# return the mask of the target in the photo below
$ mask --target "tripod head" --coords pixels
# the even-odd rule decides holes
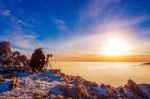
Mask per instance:
[[[47,54],[47,58],[48,58],[52,57],[52,54]]]

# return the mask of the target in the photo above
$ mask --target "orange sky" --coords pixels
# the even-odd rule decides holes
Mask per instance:
[[[110,62],[108,61],[113,62],[113,61],[116,62],[116,61],[123,62],[146,62],[150,61],[150,55],[136,55],[120,56],[116,57],[104,56],[97,55],[87,54],[68,54],[64,53],[66,54],[58,53],[53,53],[53,56],[51,60],[54,61],[87,61],[91,62],[94,61],[92,62],[96,61],[105,62]]]

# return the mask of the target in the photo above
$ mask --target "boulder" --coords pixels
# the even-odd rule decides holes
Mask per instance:
[[[13,61],[12,59],[8,58],[0,58],[0,63],[3,65],[8,65],[6,66],[12,65]]]
[[[63,95],[67,97],[77,98],[76,97],[76,93],[77,95],[75,88],[72,86],[68,84],[68,85],[61,86],[61,90]]]
[[[18,56],[14,58],[14,62],[13,63],[14,65],[23,66],[27,66],[28,64],[27,63],[27,59],[26,55],[18,55]]]
[[[127,83],[127,85],[128,89],[133,90],[131,91],[135,93],[134,97],[135,95],[136,97],[136,95],[144,99],[148,99],[148,97],[146,93],[144,93],[144,92],[133,80],[129,79]]]
[[[6,80],[2,77],[0,77],[0,82],[4,82]]]
[[[0,43],[0,64],[3,65],[16,65],[21,66],[19,65],[26,66],[28,65],[27,58],[25,55],[21,55],[19,51],[17,51],[11,52],[11,47],[9,42],[3,41],[1,42]]]
[[[12,53],[12,57],[16,57],[20,56],[20,52],[19,51],[15,51],[13,52]]]
[[[150,84],[140,84],[138,85],[143,92],[148,96],[148,99],[150,99]]]
[[[9,57],[11,54],[11,50],[10,43],[5,41],[1,41],[3,42],[0,42],[0,56],[3,57]]]
[[[19,84],[19,80],[15,77],[12,78],[13,84],[9,87],[12,89],[16,88]]]

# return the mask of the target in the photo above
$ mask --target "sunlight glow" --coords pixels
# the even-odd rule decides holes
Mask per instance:
[[[119,56],[128,55],[129,54],[130,46],[126,41],[120,38],[114,37],[106,39],[106,41],[105,41],[103,46],[102,47],[102,54],[106,56]]]

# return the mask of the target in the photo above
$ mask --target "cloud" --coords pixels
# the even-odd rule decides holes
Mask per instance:
[[[1,39],[10,41],[15,47],[18,47],[24,49],[32,49],[34,47],[33,44],[37,37],[36,35],[29,34],[25,33],[25,32],[21,27],[17,26],[16,25],[16,29],[15,27],[12,31],[8,31],[5,33],[5,37],[4,35],[2,39],[1,37]]]
[[[26,51],[31,50],[35,48],[37,44],[35,43],[37,40],[38,36],[36,35],[37,34],[26,28],[27,27],[33,27],[33,25],[28,22],[29,21],[23,20],[21,19],[12,14],[11,15],[11,11],[7,9],[7,8],[3,2],[1,0],[0,3],[0,16],[6,16],[8,17],[6,22],[7,22],[8,27],[7,30],[3,31],[2,30],[3,34],[0,34],[0,39],[3,40],[8,41],[13,45],[13,49],[17,49],[19,50]]]
[[[11,11],[5,7],[5,5],[1,0],[0,3],[0,16],[9,16]]]
[[[89,7],[87,11],[88,11],[87,14],[91,17],[96,17],[101,15],[105,12],[107,7],[109,6],[110,7],[109,5],[114,3],[117,4],[122,0],[92,0],[89,5],[88,7]]]
[[[13,45],[13,49],[19,49],[23,51],[27,50],[31,50],[31,49],[35,48],[36,44],[34,46],[34,41],[35,43],[38,37],[37,35],[28,29],[27,29],[23,27],[28,27],[32,26],[31,24],[15,16],[10,14],[10,10],[2,10],[0,13],[0,15],[7,16],[8,16],[7,23],[9,28],[7,30],[3,31],[3,34],[0,34],[1,35],[0,38],[2,40],[8,41]]]
[[[122,10],[117,8],[117,4],[121,2],[121,0],[91,0],[88,4],[84,9],[81,9],[78,22],[79,25],[76,25],[75,30],[71,31],[72,37],[67,38],[63,40],[57,41],[59,42],[47,41],[52,43],[49,49],[54,49],[52,50],[56,52],[69,53],[80,53],[99,54],[100,56],[101,48],[102,44],[103,46],[103,41],[109,37],[117,36],[125,40],[135,48],[131,50],[133,51],[132,52],[138,53],[137,49],[138,50],[139,50],[144,47],[148,49],[149,49],[149,41],[143,41],[139,38],[136,36],[143,33],[145,31],[140,31],[138,30],[138,26],[149,19],[147,16],[141,15],[135,17],[131,17],[125,16],[121,13],[119,12]],[[67,27],[64,21],[59,19],[53,19],[53,22],[61,29],[67,28]],[[87,24],[83,24],[81,23],[85,21],[87,22]],[[144,53],[149,53],[146,49]],[[144,45],[139,42],[143,42],[146,44]],[[83,26],[89,24],[89,27]],[[45,45],[47,43],[41,42]],[[107,9],[107,8],[111,6],[111,8]],[[78,35],[75,34],[80,34]]]
[[[90,27],[89,31],[84,31],[80,30],[78,31],[74,31],[75,33],[80,32],[78,36],[76,35],[73,36],[69,38],[56,43],[56,49],[55,51],[65,52],[72,53],[85,53],[94,54],[98,54],[100,55],[103,43],[105,40],[106,39],[112,37],[118,37],[125,40],[131,46],[132,46],[131,52],[135,54],[145,53],[149,53],[150,54],[148,50],[142,50],[143,48],[148,49],[149,49],[149,40],[144,40],[138,37],[138,35],[143,33],[146,30],[142,31],[143,30],[139,31],[137,26],[145,21],[149,20],[150,19],[144,16],[138,16],[135,18],[121,18],[112,20],[111,18],[107,18],[98,24],[91,25],[91,29]],[[144,41],[144,44],[141,44],[143,43]],[[142,43],[140,43],[141,41]]]
[[[0,15],[3,16],[9,16],[11,11],[9,10],[2,10],[1,12],[0,10]]]
[[[149,30],[139,29],[140,25],[144,23],[145,22],[150,20],[149,16],[145,15],[141,15],[139,14],[135,16],[128,16],[127,13],[124,13],[125,10],[120,7],[120,5],[118,6],[119,2],[120,4],[122,0],[91,0],[80,12],[78,24],[77,26],[83,28],[79,28],[79,30],[74,32],[80,34],[79,36],[75,36],[63,42],[60,43],[62,49],[63,47],[66,51],[70,51],[84,53],[100,53],[101,49],[101,44],[102,46],[103,41],[109,37],[117,36],[121,38],[126,40],[134,49],[132,49],[132,51],[134,54],[138,54],[142,52],[146,53],[150,53],[148,50],[141,50],[144,49],[149,49],[150,47],[149,48],[150,41],[148,40],[143,40],[143,38],[146,39],[145,36],[143,37],[140,36],[147,35],[148,35]],[[141,43],[145,42],[144,43],[144,44]]]
[[[136,36],[140,34],[149,35],[149,30],[138,30],[138,25],[147,20],[149,19],[145,16],[138,16],[130,18],[124,16],[120,13],[120,9],[118,9],[116,5],[122,1],[120,0],[90,0],[88,4],[80,13],[79,18],[79,22],[77,23],[81,24],[81,25],[74,27],[78,29],[73,31],[69,31],[72,35],[71,37],[63,39],[57,41],[52,41],[47,37],[45,37],[45,40],[40,40],[38,39],[38,35],[32,31],[24,28],[24,26],[28,27],[32,26],[32,24],[12,15],[10,15],[10,11],[3,12],[4,17],[5,16],[9,16],[10,17],[11,25],[12,30],[7,30],[6,35],[0,38],[4,40],[8,40],[13,43],[13,45],[17,48],[13,48],[26,52],[29,50],[33,50],[38,47],[42,47],[48,51],[50,50],[54,52],[71,53],[84,53],[99,54],[101,50],[101,46],[103,42],[107,37],[118,36],[121,38],[126,39],[130,44],[134,46],[133,52],[137,53],[141,51],[142,52],[148,53],[148,50],[142,50],[143,48],[148,49],[149,49],[149,39],[148,41],[144,41]],[[65,21],[61,19],[53,18],[52,21],[56,26],[59,30],[64,31],[65,29],[65,31],[69,29]],[[87,24],[82,24],[83,20],[87,22]],[[89,27],[85,27],[88,23]],[[87,29],[87,31],[84,30]],[[110,7],[109,9],[107,8]],[[75,35],[78,34],[80,35]]]
[[[52,21],[56,24],[57,28],[61,30],[67,30],[68,28],[63,20],[59,19],[53,19]]]
[[[90,0],[86,6],[84,7],[80,13],[80,19],[78,19],[82,22],[87,21],[89,22],[91,18],[93,22],[94,20],[94,22],[99,20],[103,20],[103,18],[108,17],[110,15],[114,17],[113,14],[118,12],[117,5],[118,7],[118,4],[123,0]]]

